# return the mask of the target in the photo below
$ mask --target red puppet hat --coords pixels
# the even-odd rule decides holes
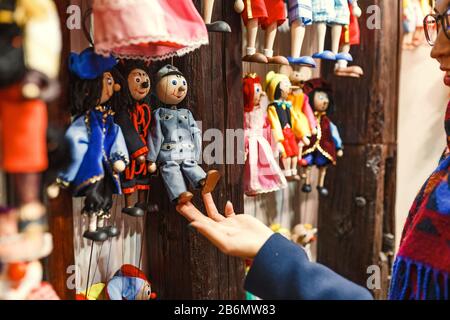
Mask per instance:
[[[330,84],[326,81],[320,78],[315,78],[317,79],[312,79],[304,83],[303,92],[307,95],[308,95],[312,92],[318,90],[331,93],[332,91]]]
[[[244,103],[244,108],[245,112],[249,112],[253,111],[254,107],[254,85],[257,84],[261,84],[260,79],[256,74],[248,74],[244,77],[243,81]]]

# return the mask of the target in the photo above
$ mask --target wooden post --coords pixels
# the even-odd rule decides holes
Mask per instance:
[[[330,190],[330,197],[320,201],[318,256],[319,261],[346,277],[364,286],[370,276],[367,272],[369,266],[378,265],[383,267],[382,274],[387,275],[389,267],[384,261],[383,242],[383,234],[394,233],[395,181],[395,167],[396,159],[398,95],[399,88],[401,1],[391,2],[381,0],[361,1],[363,16],[360,20],[362,45],[352,49],[354,64],[362,66],[365,72],[364,77],[359,80],[340,78],[333,76],[334,64],[325,64],[322,73],[333,85],[337,110],[331,117],[340,129],[345,146],[345,157],[338,162],[337,168],[330,169],[326,184]],[[371,29],[364,22],[374,18],[378,11],[382,29]],[[373,291],[377,297],[386,296],[388,281],[382,281],[382,289]]]
[[[150,216],[147,223],[149,256],[149,271],[154,287],[161,299],[244,299],[243,287],[244,264],[242,260],[227,257],[219,252],[200,235],[187,227],[188,223],[176,212],[173,204],[169,203],[166,192],[158,177],[151,192],[152,201],[158,202],[161,210],[157,215]],[[174,65],[180,68],[188,80],[189,90],[187,102],[197,121],[201,121],[203,130],[212,129],[219,129],[224,137],[227,129],[243,129],[243,104],[241,78],[242,71],[241,58],[241,33],[240,16],[234,13],[232,4],[228,1],[216,1],[214,15],[228,22],[233,30],[233,34],[210,34],[210,44],[185,57],[173,61]],[[209,166],[205,164],[204,169],[217,169],[222,173],[222,179],[215,192],[214,197],[220,209],[224,208],[227,200],[233,201],[236,212],[243,212],[242,164],[214,164]],[[203,210],[200,193],[196,193],[196,204]],[[166,62],[153,66],[155,72]],[[200,1],[193,1],[200,9]],[[244,151],[236,149],[242,157]],[[224,160],[227,151],[224,146]]]

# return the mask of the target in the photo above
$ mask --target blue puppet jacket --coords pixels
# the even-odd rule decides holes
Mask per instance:
[[[124,137],[120,127],[113,120],[113,113],[108,109],[101,110],[97,108],[80,117],[76,118],[69,128],[66,133],[66,138],[70,142],[72,161],[69,167],[64,171],[59,174],[59,179],[63,184],[72,186],[73,190],[74,196],[79,197],[83,196],[88,187],[104,178],[106,170],[113,171],[112,166],[114,162],[121,160],[128,164],[129,162],[129,156]],[[113,174],[115,185],[115,193],[121,194],[120,180],[117,175]]]

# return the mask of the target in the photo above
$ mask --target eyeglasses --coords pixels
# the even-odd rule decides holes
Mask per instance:
[[[432,46],[434,46],[436,42],[441,26],[447,38],[450,40],[450,8],[443,14],[430,14],[425,17],[423,22],[425,34],[428,43]]]

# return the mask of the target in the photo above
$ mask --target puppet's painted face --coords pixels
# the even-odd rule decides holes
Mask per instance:
[[[128,85],[130,93],[132,97],[135,101],[142,101],[150,92],[151,87],[149,75],[143,70],[139,69],[135,69],[130,72],[128,79]]]
[[[179,75],[170,75],[161,79],[157,85],[157,95],[160,101],[168,105],[177,105],[181,103],[186,97],[188,89],[187,81],[183,76]]]
[[[327,93],[322,91],[317,91],[314,96],[314,108],[316,111],[323,112],[327,111],[330,101]]]
[[[285,100],[289,97],[289,95],[291,88],[292,85],[289,80],[285,79],[280,82],[281,97],[284,101]]]
[[[259,106],[261,101],[261,97],[266,94],[263,92],[262,85],[258,83],[255,83],[254,86],[254,106]]]
[[[141,301],[151,300],[152,296],[152,293],[150,284],[147,281],[142,287],[140,291],[136,297],[136,300]]]
[[[103,80],[102,84],[103,84],[102,88],[102,92],[100,102],[100,104],[103,104],[110,100],[111,98],[114,94],[114,92],[120,91],[120,85],[116,84],[112,75],[110,72],[105,72],[103,75]]]
[[[301,71],[293,71],[290,76],[290,81],[295,85],[300,86],[300,88],[303,88],[304,83],[310,79],[311,79],[312,75],[312,70],[311,72],[310,68],[303,68],[299,70]]]

